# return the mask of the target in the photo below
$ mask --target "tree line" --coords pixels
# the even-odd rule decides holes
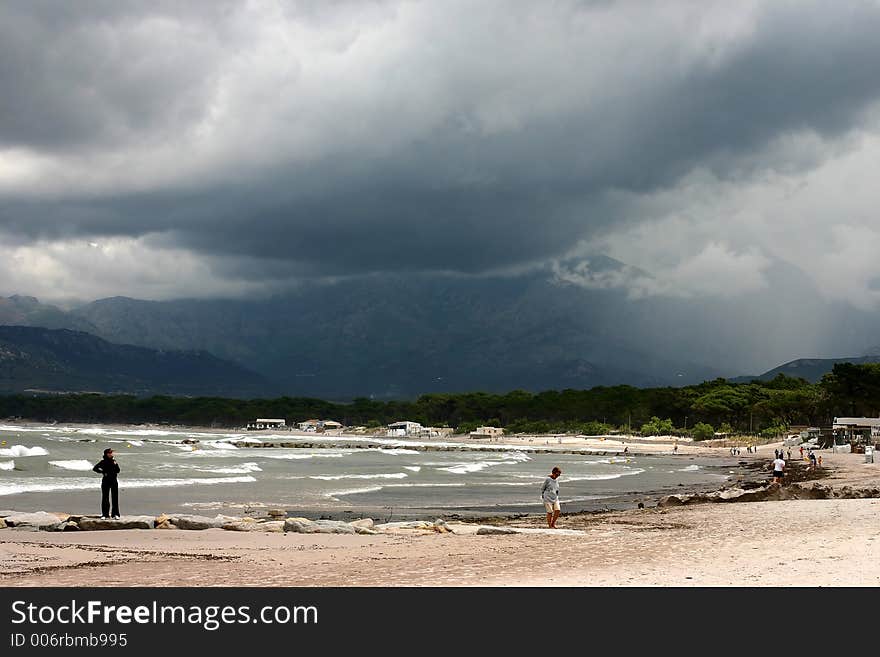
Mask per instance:
[[[426,394],[414,400],[378,401],[361,397],[345,403],[298,397],[247,400],[230,398],[85,394],[46,395],[20,394],[0,397],[0,417],[50,422],[160,424],[238,428],[257,418],[284,418],[290,424],[312,418],[336,420],[347,426],[376,427],[404,419],[430,426],[449,426],[461,434],[481,425],[502,426],[507,432],[603,434],[614,430],[689,435],[699,439],[710,437],[715,431],[777,435],[792,425],[820,426],[830,424],[835,416],[877,416],[880,411],[880,364],[839,363],[816,384],[780,373],[774,380],[733,383],[721,378],[685,387],[638,388],[626,385],[596,387],[585,390],[551,390],[535,393],[517,390],[502,394],[479,392]]]

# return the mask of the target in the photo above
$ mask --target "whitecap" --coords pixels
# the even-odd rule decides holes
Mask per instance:
[[[326,497],[338,497],[355,494],[367,493],[381,491],[383,487],[381,486],[375,486],[371,487],[361,488],[330,492],[325,494]]]
[[[679,472],[689,472],[696,471],[700,470],[700,466],[696,464],[691,464],[693,465],[690,465],[680,469]]]
[[[421,453],[419,451],[415,450],[401,448],[397,448],[387,449],[379,448],[378,450],[380,453],[392,455],[417,454]]]
[[[261,472],[262,470],[257,463],[245,463],[238,466],[213,468],[207,467],[195,468],[199,471],[218,474],[246,474],[254,472]]]
[[[80,471],[89,471],[93,469],[93,464],[85,460],[61,460],[59,461],[49,461],[49,465],[62,469]]]
[[[0,462],[0,470],[6,471],[10,471],[14,469],[15,465],[14,460],[9,460],[11,461]]]
[[[39,456],[48,455],[48,451],[42,447],[38,446],[30,447],[26,447],[22,445],[15,445],[9,448],[0,448],[0,456],[16,457]]]
[[[405,473],[382,473],[378,474],[352,474],[330,475],[314,475],[308,477],[311,479],[331,481],[346,479],[399,479],[409,476]]]
[[[421,466],[403,466],[404,469],[409,470],[413,472],[418,472],[421,470]]]

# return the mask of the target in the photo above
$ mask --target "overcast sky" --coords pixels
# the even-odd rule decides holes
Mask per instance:
[[[0,4],[0,294],[29,294],[48,299],[121,295],[152,299],[253,294],[316,278],[421,270],[481,275],[551,266],[561,279],[585,285],[619,288],[630,296],[741,297],[774,285],[767,273],[779,262],[799,268],[824,295],[871,311],[880,305],[880,37],[880,3],[873,1],[515,2],[319,2],[70,2],[11,0]],[[590,271],[589,255],[605,253],[633,267],[609,275]]]

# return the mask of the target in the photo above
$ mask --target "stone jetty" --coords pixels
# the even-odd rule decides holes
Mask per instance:
[[[108,519],[98,517],[41,511],[35,512],[20,512],[3,509],[0,513],[0,530],[22,531],[101,531],[131,529],[160,531],[167,530],[200,531],[218,529],[229,531],[295,534],[402,535],[435,534],[469,534],[484,535],[540,532],[557,533],[561,530],[547,530],[520,528],[506,528],[439,519],[432,521],[404,521],[377,524],[370,517],[347,522],[321,519],[313,520],[301,517],[279,517],[279,510],[272,510],[271,514],[260,518],[217,515],[213,517],[187,514],[134,515]]]

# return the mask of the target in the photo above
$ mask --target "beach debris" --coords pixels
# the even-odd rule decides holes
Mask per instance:
[[[156,517],[154,527],[156,529],[177,529],[177,526],[172,523],[170,517],[163,513]]]

